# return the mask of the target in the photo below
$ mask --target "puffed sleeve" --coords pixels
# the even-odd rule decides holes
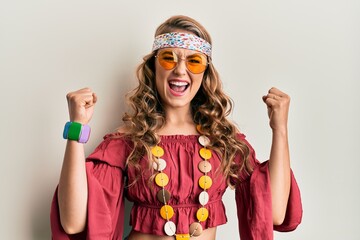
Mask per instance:
[[[57,193],[57,189],[53,198],[50,217],[51,223],[52,239],[57,240],[91,240],[114,239],[118,240],[122,239],[124,224],[124,186],[125,182],[124,175],[124,170],[128,152],[127,143],[124,139],[106,135],[98,147],[86,158],[86,169],[88,185],[87,225],[85,231],[79,234],[69,235],[65,233],[61,225],[60,220]]]
[[[238,220],[240,235],[241,239],[252,240],[264,240],[273,239],[273,230],[285,232],[295,230],[300,223],[302,218],[302,206],[299,188],[295,179],[293,172],[291,170],[291,185],[290,192],[285,219],[281,225],[275,226],[273,225],[270,178],[268,165],[268,161],[261,163],[256,159],[255,152],[243,135],[238,136],[249,146],[250,152],[249,160],[254,168],[253,172],[249,177],[241,179],[242,181],[236,185],[235,195],[236,199]]]

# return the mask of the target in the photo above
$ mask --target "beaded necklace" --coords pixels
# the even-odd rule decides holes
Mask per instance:
[[[202,233],[203,229],[201,223],[207,220],[209,214],[207,208],[204,206],[209,202],[209,197],[207,190],[212,186],[212,179],[208,175],[212,167],[209,160],[212,156],[212,152],[206,147],[210,146],[210,140],[206,135],[200,135],[198,139],[199,142],[202,147],[199,152],[199,154],[203,160],[198,164],[198,168],[204,175],[199,178],[198,183],[203,190],[199,195],[199,204],[201,205],[197,211],[196,216],[198,221],[191,224],[189,228],[190,232],[185,234],[176,233],[176,225],[171,219],[174,214],[174,210],[168,203],[171,197],[171,193],[164,188],[169,182],[169,178],[163,171],[166,167],[166,161],[161,158],[164,154],[164,150],[159,145],[152,147],[151,152],[158,161],[153,163],[153,168],[158,172],[155,176],[155,182],[157,186],[161,187],[157,194],[157,198],[163,205],[160,210],[161,217],[166,220],[164,227],[165,233],[169,236],[174,236],[176,240],[189,240],[191,236],[197,237]],[[197,124],[197,131],[201,134],[201,126]]]

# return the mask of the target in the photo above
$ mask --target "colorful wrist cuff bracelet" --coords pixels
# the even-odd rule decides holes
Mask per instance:
[[[75,122],[67,122],[65,125],[63,133],[63,138],[65,139],[77,141],[80,143],[86,143],[88,140],[90,136],[91,128],[87,125],[82,125],[81,123]]]

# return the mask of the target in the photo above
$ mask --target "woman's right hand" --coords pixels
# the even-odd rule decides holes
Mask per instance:
[[[69,93],[66,96],[68,104],[69,113],[70,121],[73,122],[78,122],[82,124],[88,124],[88,123],[91,119],[94,111],[94,107],[97,101],[97,97],[95,93],[89,88],[85,88]]]

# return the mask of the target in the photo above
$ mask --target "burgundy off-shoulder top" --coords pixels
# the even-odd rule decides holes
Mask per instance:
[[[88,207],[87,226],[83,233],[72,235],[67,235],[61,226],[56,191],[54,196],[51,211],[51,221],[52,239],[57,240],[78,240],[82,239],[95,240],[123,240],[124,218],[124,197],[134,203],[130,214],[130,224],[134,230],[144,233],[159,235],[165,235],[164,228],[166,221],[160,216],[159,211],[163,204],[157,200],[156,194],[160,188],[148,180],[153,173],[149,169],[148,159],[144,157],[139,161],[142,168],[141,175],[133,168],[126,165],[126,160],[132,148],[132,143],[120,134],[109,134],[86,159],[86,167],[88,183]],[[267,161],[261,163],[257,160],[253,149],[243,134],[238,134],[238,138],[248,145],[250,149],[249,161],[255,169],[250,176],[244,173],[240,173],[239,177],[230,181],[236,184],[235,199],[237,207],[238,224],[241,240],[262,240],[273,239],[273,230],[282,231],[292,231],[300,224],[302,216],[302,207],[299,188],[292,172],[291,175],[291,187],[285,220],[281,226],[273,226],[270,181]],[[198,170],[198,163],[202,160],[199,154],[201,146],[198,142],[198,135],[171,135],[161,137],[160,145],[165,151],[163,158],[167,161],[167,166],[164,171],[168,175],[170,180],[166,188],[171,194],[171,198],[168,204],[173,207],[175,213],[172,219],[177,228],[177,233],[189,233],[189,225],[196,221],[196,212],[200,205],[198,197],[202,190],[198,184],[198,179],[204,174]],[[205,205],[209,212],[209,217],[202,225],[204,229],[221,225],[226,223],[227,219],[222,197],[227,187],[227,183],[219,168],[221,159],[215,152],[210,160],[213,169],[208,175],[213,179],[213,184],[208,191],[210,201]],[[233,160],[240,164],[243,160],[238,156]],[[129,188],[127,183],[132,183],[136,180]]]

